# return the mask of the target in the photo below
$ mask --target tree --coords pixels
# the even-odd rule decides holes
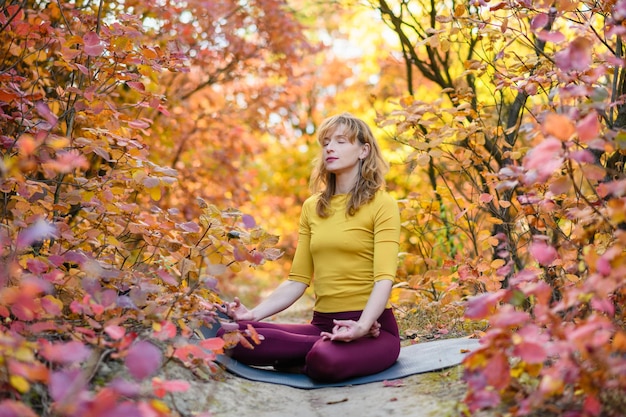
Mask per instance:
[[[413,212],[411,226],[422,238],[412,274],[447,278],[448,288],[467,295],[481,293],[468,300],[466,318],[490,321],[483,348],[469,355],[465,363],[469,390],[466,401],[470,411],[504,404],[512,415],[527,415],[538,410],[549,412],[555,404],[575,415],[614,415],[626,385],[618,370],[624,366],[624,207],[624,129],[623,2],[463,2],[390,2],[383,0],[371,3],[397,35],[406,70],[407,94],[392,113],[381,114],[380,124],[394,127],[397,140],[414,149],[410,157],[431,186],[430,195],[408,200],[405,216]],[[417,95],[415,87],[423,77],[438,87],[443,98],[430,102]],[[423,280],[416,278],[412,282],[418,289]]]
[[[170,164],[184,172],[192,162],[190,145],[203,154],[211,176],[202,189],[223,184],[227,178],[240,185],[240,160],[257,148],[227,113],[240,101],[240,94],[256,92],[277,94],[278,78],[289,76],[290,63],[307,46],[283,2],[266,0],[253,2],[120,2],[3,2],[0,6],[0,127],[0,314],[1,408],[11,415],[47,414],[97,416],[104,410],[122,415],[174,414],[160,398],[189,386],[183,381],[163,381],[155,376],[167,358],[192,368],[210,370],[225,341],[211,338],[198,346],[189,342],[195,327],[212,324],[220,299],[215,287],[218,279],[228,277],[245,265],[258,265],[281,255],[274,247],[277,239],[258,226],[253,217],[234,208],[218,208],[221,202],[238,200],[241,196],[226,197],[192,187],[186,197],[179,190],[195,173],[181,176]],[[238,106],[240,120],[251,120],[274,106],[269,99]],[[104,362],[124,368],[133,380],[124,385],[102,370]],[[139,384],[152,378],[152,395],[139,395]],[[207,97],[219,98],[222,106],[203,106]],[[230,85],[231,80],[245,78],[252,84]],[[209,111],[201,120],[194,111],[199,108]],[[221,139],[229,146],[213,146]],[[279,35],[292,34],[287,42]]]

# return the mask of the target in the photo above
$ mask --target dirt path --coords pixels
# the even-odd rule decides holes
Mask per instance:
[[[192,415],[201,412],[209,412],[212,417],[282,417],[290,416],[307,417],[385,417],[389,416],[434,417],[459,416],[459,404],[465,393],[465,386],[461,380],[462,368],[458,366],[442,371],[415,375],[389,383],[381,382],[352,386],[306,390],[280,385],[251,381],[232,375],[225,371],[220,373],[215,381],[192,384],[192,390],[176,399],[178,409]],[[285,322],[301,322],[311,307],[311,300],[304,299],[285,312],[276,317],[276,321]],[[481,417],[490,417],[484,413]]]
[[[305,390],[283,386],[250,381],[226,374],[222,382],[211,383],[207,393],[207,403],[208,409],[214,417],[280,417],[284,416],[315,417],[337,416],[350,417],[409,416],[418,417],[435,416],[439,417],[458,415],[457,405],[464,394],[464,387],[460,379],[460,366],[441,372],[416,375],[393,382],[393,386],[387,386],[382,382],[346,387]]]

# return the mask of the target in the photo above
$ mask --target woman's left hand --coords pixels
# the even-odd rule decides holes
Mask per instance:
[[[364,329],[358,322],[351,320],[334,320],[335,327],[333,327],[332,332],[322,332],[321,335],[324,340],[349,342],[370,334],[370,329]]]

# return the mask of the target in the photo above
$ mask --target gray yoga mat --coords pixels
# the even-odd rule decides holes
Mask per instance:
[[[479,339],[461,338],[452,338],[413,344],[402,348],[397,362],[389,368],[379,373],[362,377],[358,377],[335,383],[323,383],[317,382],[303,374],[279,372],[265,368],[258,368],[249,366],[222,354],[218,356],[217,362],[230,372],[238,376],[255,381],[285,385],[302,389],[312,389],[364,384],[369,383],[402,378],[415,374],[440,370],[460,364],[467,352],[476,349],[479,345]],[[202,328],[203,337],[214,337],[216,329]]]

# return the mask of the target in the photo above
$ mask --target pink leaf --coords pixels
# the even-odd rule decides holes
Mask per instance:
[[[130,374],[137,380],[141,380],[146,378],[155,373],[159,368],[161,366],[162,356],[161,350],[151,343],[146,341],[139,341],[129,349],[125,360],[125,364],[128,369]]]
[[[57,117],[50,109],[47,103],[43,102],[44,101],[40,101],[35,104],[35,106],[39,114],[47,121],[51,128],[55,127],[58,121]]]
[[[184,231],[192,233],[197,233],[201,230],[199,225],[197,223],[193,222],[186,222],[184,223],[180,223],[176,225],[176,226]]]
[[[465,315],[467,318],[480,320],[486,318],[494,311],[496,306],[505,295],[505,290],[500,290],[492,293],[486,293],[471,297],[467,302],[466,307]]]
[[[62,151],[57,153],[55,164],[56,171],[60,173],[68,173],[78,168],[83,169],[89,168],[89,163],[84,155],[80,154],[77,150],[72,150],[68,151]]]
[[[104,327],[104,330],[106,334],[114,340],[118,340],[122,338],[125,334],[125,330],[126,329],[121,326],[117,325],[109,325]]]
[[[141,82],[129,81],[125,83],[133,89],[138,91],[143,92],[145,91],[145,85]]]
[[[101,45],[101,41],[97,33],[92,31],[87,33],[83,36],[84,48],[86,54],[90,56],[97,56],[101,55],[104,50],[104,46]]]
[[[520,325],[528,321],[530,317],[529,314],[523,311],[519,311],[515,310],[513,306],[509,304],[505,304],[498,312],[490,321],[491,325],[495,327],[515,327]]]
[[[178,285],[178,281],[169,273],[167,271],[160,269],[157,273],[158,277],[164,282],[168,284],[173,286]]]
[[[480,195],[479,200],[482,203],[488,203],[492,201],[493,200],[493,196],[487,193],[484,193]]]
[[[568,47],[555,54],[555,60],[557,67],[563,71],[580,71],[580,72],[588,70],[592,61],[591,51],[592,53],[592,43],[587,39],[582,37],[578,37],[571,42]]]
[[[595,159],[593,155],[589,150],[585,149],[581,149],[570,153],[569,158],[574,161],[581,163],[594,163]]]
[[[65,370],[52,373],[50,377],[49,386],[49,391],[50,395],[54,401],[59,402],[71,400],[67,396],[78,397],[84,388],[84,378],[80,377],[81,372],[80,369],[73,369],[71,370]]]
[[[583,142],[587,142],[598,137],[600,130],[600,123],[598,119],[598,114],[594,111],[590,113],[577,123],[576,129],[580,140]]]
[[[128,122],[128,126],[135,129],[145,129],[150,127],[150,123],[144,120],[134,120]]]
[[[29,271],[30,271],[34,274],[39,275],[43,273],[48,271],[48,264],[38,259],[28,259],[26,264]]]
[[[523,342],[515,346],[514,353],[527,363],[532,364],[536,364],[543,363],[547,357],[546,351],[542,345],[538,343],[529,342],[523,341]]]
[[[564,41],[566,38],[561,32],[555,31],[540,30],[537,34],[537,37],[542,40],[548,42],[556,43],[560,43]]]
[[[256,225],[255,219],[252,216],[245,214],[242,216],[242,220],[243,222],[245,227],[249,229],[255,227]]]
[[[27,405],[21,402],[16,401],[8,399],[3,399],[5,400],[0,401],[0,415],[3,417],[37,417],[37,414]]]
[[[81,362],[88,358],[91,352],[89,348],[82,343],[77,341],[73,341],[65,343],[54,343],[45,342],[40,352],[43,357],[49,361],[64,364],[80,363]]]
[[[154,378],[152,381],[152,385],[154,390],[155,395],[160,398],[164,397],[166,393],[171,392],[185,392],[190,388],[190,384],[188,382],[181,380],[162,380],[158,378]]]
[[[43,219],[38,219],[35,223],[26,229],[21,231],[18,236],[17,241],[17,245],[18,249],[24,249],[32,244],[37,241],[43,240],[49,237],[56,235],[57,230],[54,226]]]
[[[541,13],[532,18],[531,23],[531,30],[536,31],[544,27],[548,24],[549,18],[548,14],[544,13]]]
[[[384,380],[383,383],[383,387],[402,387],[404,386],[404,382],[402,379],[399,379],[395,380]]]
[[[557,258],[558,254],[555,248],[549,245],[545,242],[541,240],[535,240],[530,246],[529,252],[538,263],[543,266],[548,266],[552,264]]]

